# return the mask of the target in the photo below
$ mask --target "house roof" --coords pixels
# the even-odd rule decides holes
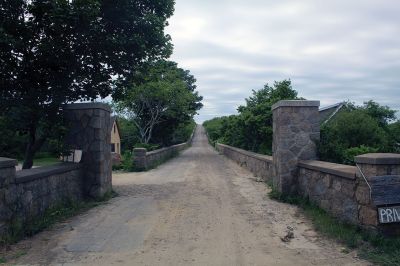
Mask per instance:
[[[344,105],[344,102],[340,102],[329,106],[323,107],[319,109],[320,123],[323,124],[328,122],[331,118],[335,116]]]
[[[120,129],[118,121],[118,117],[116,116],[111,116],[110,121],[111,119],[110,127],[110,131],[112,131],[114,123],[114,121],[116,125],[118,130],[118,134],[120,135]]]

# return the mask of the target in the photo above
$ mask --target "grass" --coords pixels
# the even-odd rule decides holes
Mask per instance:
[[[36,166],[40,166],[38,167],[52,165],[60,162],[61,161],[57,158],[51,157],[46,157],[44,158],[38,158],[34,159],[33,165]]]
[[[35,166],[39,167],[53,165],[57,163],[58,163],[62,162],[57,158],[50,156],[45,156],[47,157],[38,156],[40,157],[35,157],[33,161],[33,166]],[[18,163],[21,164],[24,162],[21,160],[19,160]]]
[[[307,199],[297,196],[290,196],[282,194],[271,186],[272,190],[269,194],[270,199],[271,198],[285,203],[297,205],[302,208],[306,216],[311,219],[316,230],[329,238],[335,239],[341,243],[346,245],[349,250],[357,249],[359,257],[370,261],[378,265],[389,266],[396,266],[400,265],[400,237],[392,238],[386,237],[376,232],[368,231],[364,230],[359,227],[341,222]]]

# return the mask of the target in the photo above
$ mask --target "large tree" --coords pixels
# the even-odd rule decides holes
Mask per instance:
[[[186,70],[179,68],[175,62],[161,60],[148,64],[136,73],[129,86],[121,87],[114,95],[116,111],[134,122],[140,135],[141,142],[147,144],[154,140],[153,136],[159,134],[167,136],[172,134],[180,123],[190,122],[195,114],[202,106],[201,102],[202,98],[195,89],[196,89],[194,77]],[[161,144],[168,146],[169,142],[161,141]]]
[[[120,85],[128,81],[137,68],[145,62],[168,57],[172,51],[170,37],[163,32],[168,20],[173,12],[174,0],[153,1],[143,0],[36,0],[1,0],[0,6],[0,116],[11,118],[15,132],[28,135],[23,168],[31,168],[35,152],[39,150],[46,138],[59,132],[57,128],[62,124],[60,109],[61,105],[79,100],[93,100],[99,97],[105,97],[112,93],[113,83],[117,80]]]
[[[226,117],[216,118],[205,122],[204,125],[212,141],[217,141],[240,148],[264,154],[272,154],[272,113],[271,106],[280,100],[288,100],[299,99],[297,96],[297,91],[292,88],[290,79],[274,82],[273,86],[266,84],[261,90],[253,90],[252,95],[246,99],[246,105],[239,106],[238,110],[239,114]]]

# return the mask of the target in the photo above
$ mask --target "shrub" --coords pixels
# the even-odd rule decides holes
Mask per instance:
[[[361,145],[358,147],[349,148],[343,151],[343,162],[344,164],[355,165],[354,157],[360,155],[370,153],[374,153],[378,151],[378,149],[376,148],[370,147],[363,145]]]

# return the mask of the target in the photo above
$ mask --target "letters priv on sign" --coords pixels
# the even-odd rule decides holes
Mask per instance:
[[[400,221],[400,206],[392,206],[390,207],[380,207],[378,208],[379,222],[383,224],[388,223],[399,223]]]

